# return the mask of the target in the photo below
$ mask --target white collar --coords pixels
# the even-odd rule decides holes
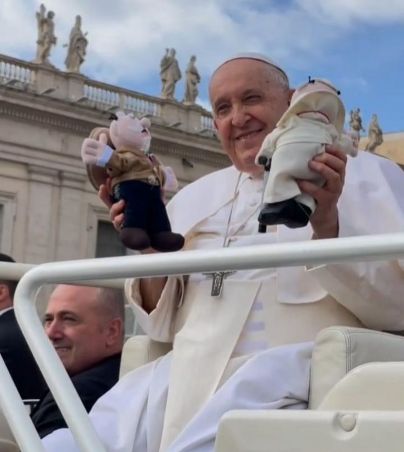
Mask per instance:
[[[0,310],[0,316],[13,309],[13,307],[9,307],[7,308],[6,308],[2,310]]]

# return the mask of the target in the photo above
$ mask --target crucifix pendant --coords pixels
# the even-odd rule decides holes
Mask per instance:
[[[211,296],[214,297],[220,297],[222,292],[223,288],[224,279],[231,274],[235,272],[233,271],[220,271],[222,272],[206,273],[205,274],[205,275],[212,278]]]

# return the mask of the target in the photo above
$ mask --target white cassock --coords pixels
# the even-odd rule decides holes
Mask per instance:
[[[374,329],[404,330],[404,306],[401,299],[404,288],[404,266],[402,261],[331,264],[308,269],[304,267],[240,271],[226,278],[222,298],[210,297],[211,280],[200,274],[190,276],[185,292],[182,278],[170,278],[155,310],[149,315],[141,309],[137,281],[128,281],[126,293],[134,303],[139,324],[154,340],[174,341],[173,352],[158,360],[130,373],[96,403],[91,413],[91,418],[109,452],[212,451],[218,422],[223,413],[233,408],[303,408],[307,400],[311,342],[319,330],[330,325],[364,325]],[[239,175],[233,167],[209,175],[185,188],[172,201],[169,210],[173,230],[185,234],[187,249],[221,248],[233,203],[229,231],[230,247],[307,240],[312,236],[310,225],[295,231],[279,225],[265,234],[258,234],[257,214],[261,203],[262,182],[242,174],[234,197]],[[404,222],[404,201],[401,195],[404,189],[404,173],[392,162],[362,151],[359,156],[348,163],[345,187],[339,203],[339,233],[341,237],[375,233],[401,232]],[[62,429],[43,439],[47,451],[72,452],[77,450],[68,430]]]
[[[300,116],[294,115],[288,118],[281,127],[276,127],[271,133],[267,135],[256,158],[257,163],[261,154],[271,160],[271,170],[268,175],[263,196],[263,202],[267,204],[276,203],[294,198],[299,202],[310,208],[311,212],[315,211],[315,202],[312,196],[302,192],[296,179],[307,180],[319,186],[324,185],[324,178],[317,173],[309,169],[308,164],[313,158],[325,152],[325,145],[336,145],[342,151],[348,155],[355,156],[357,151],[352,144],[352,140],[345,135],[341,136],[333,124],[314,119],[303,114]]]

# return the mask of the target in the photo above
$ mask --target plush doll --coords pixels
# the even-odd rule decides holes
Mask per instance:
[[[90,180],[96,188],[110,178],[113,201],[125,200],[124,220],[120,233],[120,239],[126,247],[137,250],[142,250],[151,247],[159,251],[176,251],[183,247],[184,239],[182,235],[172,232],[170,224],[162,197],[162,189],[166,180],[166,174],[173,174],[166,170],[154,155],[148,153],[151,139],[150,130],[150,121],[146,118],[139,119],[130,114],[118,113],[117,119],[112,121],[109,129],[103,128],[94,129],[89,137],[84,140],[81,150],[82,159],[86,163]]]
[[[258,218],[260,231],[265,233],[267,225],[284,224],[291,228],[304,227],[307,223],[310,216],[315,210],[315,200],[310,196],[301,192],[296,179],[308,180],[320,186],[324,184],[324,179],[317,173],[309,169],[308,164],[315,156],[324,152],[326,144],[335,144],[343,151],[352,156],[357,155],[357,150],[351,138],[343,133],[345,110],[338,91],[327,81],[319,79],[315,80],[309,78],[309,82],[296,89],[291,99],[290,105],[277,124],[276,128],[266,137],[256,158],[256,163],[264,166],[268,172],[263,195],[263,206]]]

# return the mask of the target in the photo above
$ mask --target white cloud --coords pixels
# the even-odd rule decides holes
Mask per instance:
[[[382,1],[378,0],[299,0],[298,2],[302,8],[309,14],[314,16],[328,23],[336,24],[353,27],[358,21],[364,23],[380,24],[391,22],[399,22],[404,23],[404,2],[401,0],[386,0]]]
[[[113,0],[44,0],[47,10],[54,10],[58,46],[52,51],[51,60],[62,69],[66,51],[62,46],[66,42],[76,14],[80,14],[83,19],[83,30],[88,32],[89,43],[87,59],[82,71],[94,78],[108,82],[134,86],[157,85],[160,60],[166,47],[176,47],[180,68],[185,68],[191,54],[197,54],[197,65],[204,81],[223,57],[244,50],[253,50],[267,53],[288,68],[305,68],[313,57],[323,54],[329,45],[343,38],[358,24],[404,21],[404,0],[299,0],[284,2],[257,0]],[[35,56],[36,26],[35,12],[39,9],[40,0],[0,0],[0,13],[2,20],[2,32],[0,36],[0,46],[2,53],[29,59]]]

